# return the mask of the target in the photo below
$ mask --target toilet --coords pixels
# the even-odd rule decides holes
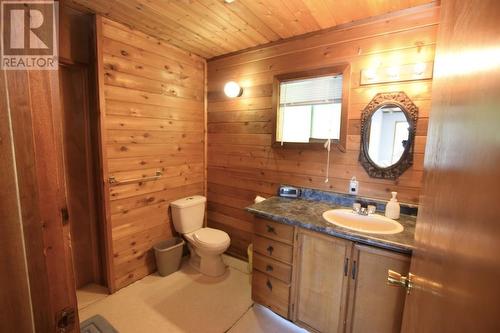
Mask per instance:
[[[203,227],[206,199],[204,196],[195,195],[174,201],[170,204],[172,211],[173,224],[177,232],[181,233],[187,241],[191,256],[190,261],[190,265],[203,274],[215,277],[224,274],[226,270],[226,266],[222,259],[222,253],[226,251],[230,244],[230,237],[226,232],[216,229]]]

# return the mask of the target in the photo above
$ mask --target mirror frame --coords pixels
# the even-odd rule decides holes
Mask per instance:
[[[378,93],[364,109],[361,115],[361,122],[360,129],[361,133],[359,161],[370,177],[377,178],[395,180],[413,164],[413,155],[417,121],[418,119],[418,108],[404,92],[400,91],[398,92]],[[400,159],[393,165],[384,168],[377,165],[370,157],[368,153],[368,148],[371,123],[371,118],[375,112],[384,106],[389,105],[400,107],[407,119],[409,124],[408,143]]]

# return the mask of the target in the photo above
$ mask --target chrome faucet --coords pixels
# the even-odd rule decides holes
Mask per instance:
[[[377,206],[368,204],[366,207],[362,207],[361,203],[357,202],[356,201],[353,205],[353,212],[359,215],[367,216],[376,212],[376,207]]]

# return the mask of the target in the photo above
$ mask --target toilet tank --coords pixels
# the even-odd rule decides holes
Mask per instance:
[[[196,195],[177,200],[170,203],[173,221],[176,231],[182,234],[193,232],[203,227],[205,208],[206,198],[203,196]]]

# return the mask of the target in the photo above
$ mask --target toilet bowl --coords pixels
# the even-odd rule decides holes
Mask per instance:
[[[222,259],[222,253],[226,251],[230,244],[230,237],[226,232],[216,229],[203,227],[206,198],[202,196],[192,196],[171,202],[172,216],[174,226],[177,232],[181,233],[187,241],[191,256],[190,261],[190,265],[203,274],[210,276],[219,276],[225,273],[227,268]]]
[[[226,251],[230,244],[230,239],[227,233],[220,230],[209,228],[202,228],[194,232],[184,235],[188,242],[188,246],[191,253],[190,264],[196,269],[205,275],[214,276],[219,276],[225,273],[226,266],[223,262],[221,254]]]

